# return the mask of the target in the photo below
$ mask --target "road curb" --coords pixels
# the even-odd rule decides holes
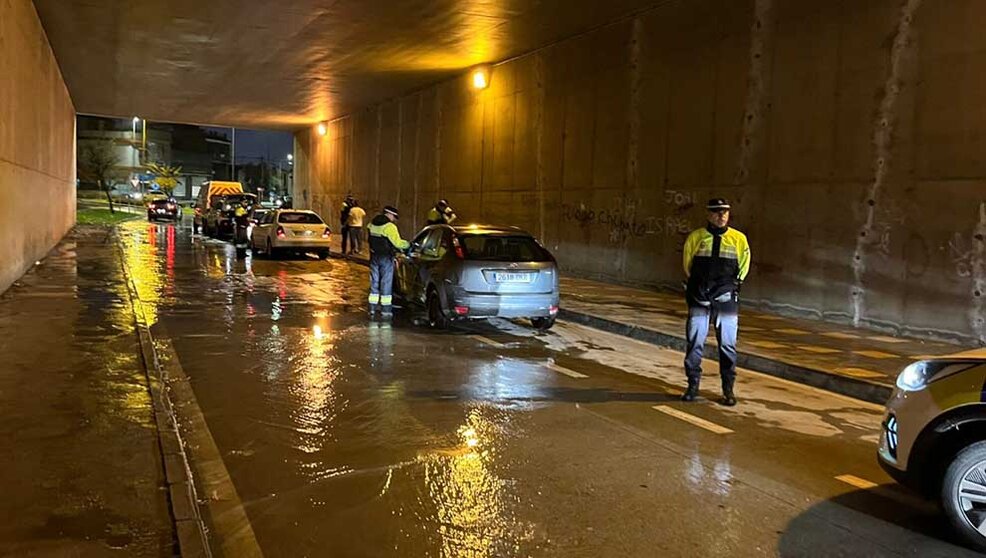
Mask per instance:
[[[737,365],[746,368],[858,399],[882,405],[889,399],[892,392],[892,386],[879,384],[826,371],[803,366],[745,351],[739,351],[737,355]],[[559,312],[559,318],[614,334],[682,352],[686,350],[685,338],[659,331],[603,318],[582,312],[562,308]],[[705,357],[716,361],[718,357],[715,347],[706,345]]]
[[[198,499],[188,458],[178,425],[173,405],[167,393],[167,377],[160,362],[136,286],[126,264],[123,249],[114,229],[113,237],[120,256],[120,262],[126,281],[149,389],[152,399],[155,420],[159,437],[159,445],[168,491],[168,498],[180,554],[183,558],[202,557],[211,558],[212,554],[208,542],[207,529],[199,511]]]

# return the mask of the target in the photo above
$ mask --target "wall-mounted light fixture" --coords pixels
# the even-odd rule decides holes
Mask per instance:
[[[327,133],[327,127],[326,123],[322,122],[317,125],[317,131],[320,136],[325,136]]]
[[[490,83],[490,68],[487,66],[482,66],[473,69],[470,80],[471,85],[474,89],[479,90],[486,89]]]

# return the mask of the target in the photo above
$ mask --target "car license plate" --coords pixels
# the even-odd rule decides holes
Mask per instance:
[[[303,234],[305,236],[311,236],[313,235],[313,231],[307,230],[305,230]]]
[[[533,277],[533,273],[497,272],[494,275],[494,280],[499,283],[530,283]]]
[[[156,209],[157,213],[164,214],[166,211],[163,209]]]

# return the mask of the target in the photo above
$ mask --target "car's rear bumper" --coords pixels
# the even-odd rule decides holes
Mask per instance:
[[[548,293],[526,294],[515,293],[507,294],[483,294],[460,291],[451,294],[448,301],[449,315],[453,317],[470,318],[500,317],[505,318],[526,318],[555,316],[559,302],[559,293]],[[455,310],[456,306],[469,308],[465,314],[458,314]]]
[[[283,249],[301,249],[328,250],[331,244],[330,239],[317,237],[281,238],[273,238],[271,242],[272,248]]]

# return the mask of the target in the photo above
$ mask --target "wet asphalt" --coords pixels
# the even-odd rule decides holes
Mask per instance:
[[[513,557],[524,556],[963,556],[937,510],[893,485],[875,463],[880,407],[742,370],[736,408],[717,406],[718,384],[713,363],[708,363],[704,401],[686,405],[677,400],[683,380],[680,354],[565,322],[543,335],[521,322],[482,322],[439,333],[418,324],[419,313],[405,308],[392,323],[369,322],[366,315],[367,268],[344,260],[236,258],[230,244],[194,236],[186,226],[132,222],[120,228],[125,261],[173,380],[171,394],[177,405],[216,555]],[[881,485],[864,491],[845,481],[847,475]]]

